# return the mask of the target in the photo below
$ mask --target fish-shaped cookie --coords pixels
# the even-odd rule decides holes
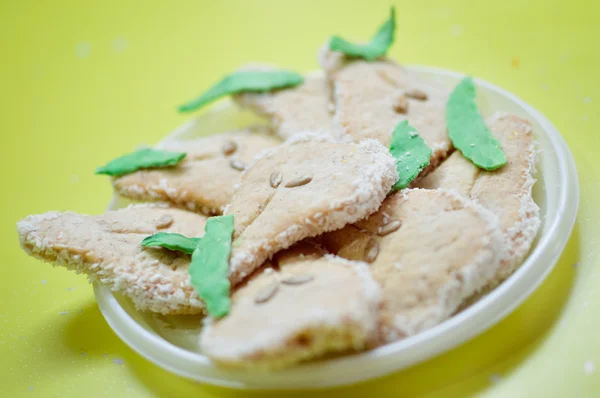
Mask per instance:
[[[475,200],[498,216],[505,238],[507,250],[503,256],[501,265],[491,285],[496,285],[511,275],[520,264],[529,251],[540,226],[539,208],[533,200],[532,189],[535,182],[536,148],[531,123],[514,115],[499,113],[488,118],[486,122],[493,135],[498,139],[507,158],[507,164],[498,170],[488,171],[477,168],[458,151],[454,152],[449,158],[430,174],[414,185],[423,188],[441,188],[454,190],[460,194]]]
[[[265,151],[243,174],[241,183],[225,213],[234,215],[235,230],[230,261],[230,281],[235,284],[242,280],[278,251],[289,247],[302,239],[340,228],[347,224],[357,221],[376,211],[397,179],[394,159],[386,148],[375,140],[365,140],[359,143],[343,143],[318,134],[306,134],[292,138],[279,147]]]
[[[231,200],[235,184],[239,183],[242,172],[255,156],[264,149],[274,147],[280,144],[280,140],[270,133],[269,128],[262,126],[254,126],[240,131],[213,135],[196,139],[164,142],[159,149],[170,151],[186,152],[187,156],[182,162],[173,167],[140,170],[113,179],[113,187],[118,194],[124,197],[140,201],[160,201],[169,202],[179,207],[209,215],[221,214],[223,209]]]
[[[389,146],[394,128],[402,121],[407,120],[432,150],[430,166],[421,173],[424,175],[442,161],[453,148],[446,130],[445,110],[450,91],[444,87],[425,81],[389,59],[383,59],[370,62],[358,59],[348,59],[341,54],[326,50],[321,53],[321,64],[327,75],[331,87],[334,106],[334,131],[343,137],[357,141],[367,138],[374,138]]]
[[[319,239],[327,249],[339,256],[352,260],[369,262],[372,276],[382,288],[382,305],[379,314],[380,344],[419,333],[448,319],[467,298],[488,284],[497,271],[501,255],[504,250],[501,232],[497,219],[492,213],[481,206],[450,191],[436,190],[409,189],[394,193],[387,198],[378,211],[366,219],[324,235]]]
[[[354,351],[364,349],[376,332],[378,307],[380,302],[380,288],[371,276],[365,263],[349,261],[326,254],[324,250],[304,241],[274,255],[273,259],[233,293],[231,313],[220,320],[208,319],[200,338],[200,346],[205,354],[220,364],[235,367],[247,367],[280,368],[325,355],[329,353]]]
[[[234,100],[240,105],[268,118],[273,128],[281,138],[287,139],[298,133],[311,132],[326,134],[332,134],[332,118],[328,83],[324,76],[310,75],[305,77],[305,81],[297,87],[263,93],[242,93],[233,96]]]
[[[68,212],[54,212],[28,216],[16,225],[22,248],[31,256],[87,275],[91,281],[100,281],[113,290],[131,298],[137,309],[166,314],[197,314],[203,311],[204,306],[190,283],[187,270],[190,262],[190,255],[161,248],[141,247],[141,242],[144,238],[157,232],[177,233],[190,237],[201,237],[204,233],[205,217],[195,213],[156,204],[148,205],[133,205],[127,208],[92,216]]]

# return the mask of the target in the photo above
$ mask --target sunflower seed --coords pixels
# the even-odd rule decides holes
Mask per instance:
[[[273,188],[277,188],[280,184],[282,180],[282,173],[280,172],[273,172],[270,177],[270,186]]]
[[[377,242],[373,239],[371,239],[367,244],[364,251],[364,261],[368,263],[372,263],[377,257],[379,253],[379,246]]]
[[[261,290],[259,292],[255,297],[254,301],[257,304],[265,303],[266,302],[274,296],[277,292],[279,287],[279,283],[278,281],[274,281]]]
[[[418,89],[411,89],[407,91],[406,90],[405,94],[407,97],[423,101],[428,99],[428,97],[426,93]]]
[[[402,223],[398,220],[394,220],[389,222],[378,228],[378,235],[380,236],[384,236],[396,231],[401,227]]]
[[[306,275],[296,275],[288,277],[282,280],[281,282],[288,285],[298,285],[306,283],[312,281],[314,278],[314,276],[309,274],[304,274]]]
[[[232,159],[230,162],[230,166],[234,169],[240,171],[244,171],[246,168],[247,167],[245,163],[236,159]]]
[[[392,105],[394,110],[399,113],[405,114],[408,110],[408,105],[409,107],[408,101],[404,95],[398,95],[394,100]]]
[[[312,180],[312,176],[310,175],[305,175],[290,181],[285,184],[285,188],[289,188],[301,186],[308,184]]]
[[[174,221],[173,217],[169,215],[163,215],[156,220],[155,227],[158,229],[166,228],[170,226]]]
[[[238,146],[235,142],[231,141],[227,141],[223,144],[222,149],[222,151],[225,156],[228,156],[232,154],[237,150]]]

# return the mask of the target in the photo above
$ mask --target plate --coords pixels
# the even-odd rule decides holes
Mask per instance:
[[[227,387],[250,389],[319,388],[350,384],[381,376],[413,365],[449,350],[482,333],[510,313],[526,298],[530,295],[555,265],[572,231],[578,207],[579,187],[575,165],[569,149],[560,134],[548,120],[531,106],[506,91],[480,79],[475,79],[478,90],[478,104],[484,117],[500,109],[530,120],[539,145],[540,155],[533,194],[536,202],[540,207],[542,226],[532,250],[522,266],[509,278],[498,287],[472,305],[441,324],[412,337],[361,353],[309,363],[289,369],[273,372],[261,370],[232,370],[216,366],[199,351],[197,338],[201,324],[200,316],[170,317],[138,312],[129,300],[112,292],[101,284],[95,283],[94,288],[99,308],[110,326],[123,341],[146,359],[175,374],[194,380]],[[238,110],[231,101],[224,101],[171,133],[164,141],[191,138],[229,131],[261,121],[249,112]],[[456,85],[465,75],[450,71],[420,66],[407,67],[423,79],[451,87]],[[121,208],[126,202],[114,197],[108,209]]]

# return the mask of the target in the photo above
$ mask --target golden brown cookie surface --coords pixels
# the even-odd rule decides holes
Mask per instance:
[[[370,271],[382,289],[382,307],[379,317],[381,333],[380,342],[388,342],[418,333],[439,323],[450,317],[463,301],[488,283],[498,268],[500,255],[504,249],[496,217],[478,205],[449,191],[431,190],[405,190],[389,196],[378,211],[367,219],[322,236],[321,241],[327,249],[344,258],[370,263]]]
[[[266,93],[246,93],[235,95],[234,100],[242,106],[250,109],[261,115],[269,118],[274,129],[282,138],[287,139],[298,133],[310,132],[330,134],[332,130],[332,116],[330,112],[330,100],[328,83],[324,77],[316,76],[307,76],[303,84],[293,88]]]
[[[507,114],[498,114],[487,119],[487,123],[492,133],[500,142],[507,158],[507,164],[496,171],[486,171],[477,168],[457,151],[450,156],[446,161],[430,174],[416,183],[416,187],[452,189],[465,196],[475,200],[498,216],[505,235],[507,250],[494,283],[498,283],[505,279],[518,267],[529,250],[539,228],[540,223],[539,210],[532,197],[532,188],[535,182],[535,151],[534,138],[530,123],[516,116]]]
[[[161,144],[162,150],[187,152],[186,159],[176,166],[171,168],[142,170],[114,179],[113,184],[115,190],[119,195],[132,199],[143,201],[164,201],[192,211],[202,212],[209,215],[221,214],[223,209],[231,200],[235,184],[239,183],[242,171],[261,150],[281,144],[279,140],[268,132],[267,128],[259,126],[236,132],[219,134],[192,140],[173,141]]]
[[[279,368],[334,352],[358,350],[363,348],[376,331],[377,309],[380,298],[380,289],[370,275],[366,264],[348,261],[325,254],[323,250],[301,241],[289,249],[278,253],[270,265],[258,271],[232,295],[232,312],[225,318],[208,321],[201,335],[200,343],[204,353],[220,364],[237,367],[252,367]]]
[[[332,95],[335,109],[334,118],[334,128],[343,137],[348,137],[356,141],[366,138],[374,138],[389,147],[393,130],[400,121],[407,120],[418,132],[432,150],[431,163],[433,167],[446,157],[452,146],[446,131],[445,109],[449,91],[444,88],[423,81],[417,76],[389,60],[379,60],[371,62],[360,60],[348,61],[337,54],[325,51],[322,55],[321,63],[326,72],[332,88]]]
[[[146,237],[157,232],[168,232],[177,233],[190,237],[201,237],[204,233],[205,217],[191,212],[155,205],[137,205],[127,208],[93,216],[76,214],[72,212],[54,212],[30,216],[18,223],[17,228],[22,248],[32,256],[87,275],[93,281],[99,281],[116,291],[132,299],[137,308],[165,314],[192,314],[201,313],[204,307],[190,283],[187,271],[190,260],[189,255],[160,248],[141,248],[141,241]]]
[[[319,135],[296,136],[282,145],[267,152],[245,171],[242,181],[226,214],[234,215],[235,230],[230,261],[230,279],[233,284],[238,283],[278,251],[289,247],[300,240],[339,228],[363,218],[377,209],[397,179],[394,160],[387,149],[375,140],[366,140],[360,143],[340,143]]]

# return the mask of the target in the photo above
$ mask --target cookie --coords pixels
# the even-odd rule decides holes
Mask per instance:
[[[380,289],[371,276],[365,263],[352,262],[328,255],[323,250],[304,242],[300,242],[289,249],[278,253],[268,266],[257,271],[251,279],[232,295],[232,311],[227,317],[217,320],[207,319],[200,338],[202,352],[219,364],[234,367],[245,367],[280,368],[335,352],[345,352],[363,349],[376,331],[378,306],[380,301]]]
[[[366,140],[359,143],[340,143],[326,136],[307,134],[296,136],[279,147],[267,150],[244,172],[241,183],[226,213],[234,215],[235,229],[230,260],[230,280],[233,285],[237,284],[278,251],[289,247],[300,240],[339,228],[363,218],[377,210],[397,178],[394,159],[386,148],[374,140]]]
[[[417,189],[400,191],[388,197],[377,212],[366,219],[344,228],[324,235],[320,239],[323,245],[332,252],[347,259],[368,262],[373,277],[382,288],[382,305],[379,314],[380,344],[416,334],[448,319],[466,299],[490,282],[498,269],[500,256],[504,249],[502,238],[497,219],[493,214],[477,204],[450,191]]]
[[[29,216],[16,225],[22,248],[31,256],[87,275],[91,281],[97,281],[130,298],[138,309],[165,314],[200,314],[204,307],[190,283],[187,271],[190,260],[189,255],[160,248],[143,248],[139,245],[144,238],[157,232],[171,232],[197,238],[204,234],[205,216],[157,205],[135,205],[127,208],[93,216],[76,214],[72,212],[53,212]]]
[[[188,156],[176,167],[141,170],[113,179],[113,185],[116,192],[123,197],[141,201],[165,201],[182,208],[211,215],[221,214],[224,207],[231,201],[234,185],[240,182],[241,173],[246,166],[261,150],[279,145],[281,141],[271,134],[268,128],[261,126],[255,126],[242,131],[219,134],[192,140],[172,141],[160,145],[160,149],[186,152]]]
[[[329,87],[325,78],[321,76],[306,76],[303,84],[294,88],[264,93],[244,93],[233,96],[234,100],[241,106],[252,110],[258,114],[269,118],[272,126],[279,135],[285,139],[292,137],[295,133],[314,132],[329,134],[332,130],[332,116],[329,111],[330,107]]]
[[[326,72],[331,85],[335,111],[333,120],[335,133],[357,141],[367,138],[377,139],[386,146],[390,146],[391,134],[400,121],[407,120],[418,132],[432,150],[430,166],[421,174],[424,175],[446,157],[452,146],[446,130],[445,109],[449,94],[447,89],[423,81],[417,76],[390,60],[380,60],[369,62],[362,60],[349,60],[338,53],[323,51],[320,62]]]
[[[475,200],[498,216],[505,236],[507,250],[492,286],[499,283],[511,275],[520,264],[529,251],[540,225],[539,208],[535,203],[532,196],[532,188],[535,182],[534,178],[536,157],[534,138],[530,122],[513,115],[507,114],[496,114],[486,121],[491,132],[500,142],[507,158],[507,164],[498,170],[490,171],[479,169],[463,157],[459,151],[455,152],[437,169],[415,185],[424,188],[441,188],[454,190],[460,194]]]

